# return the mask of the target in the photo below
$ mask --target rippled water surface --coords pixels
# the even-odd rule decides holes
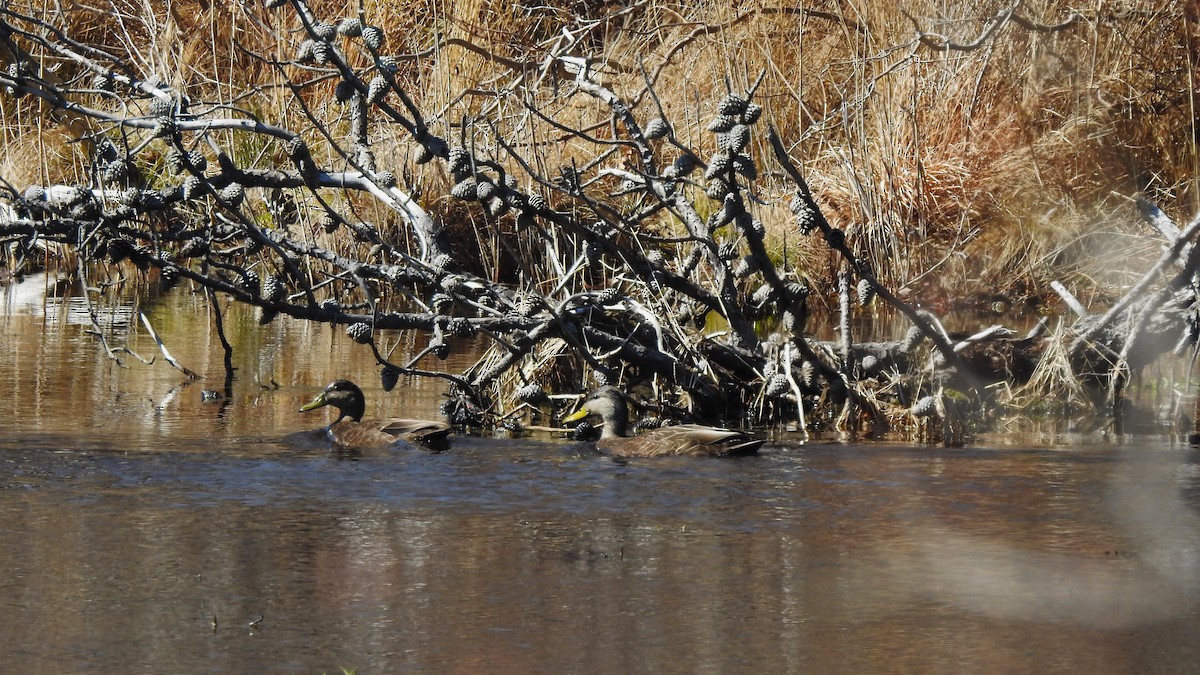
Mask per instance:
[[[583,445],[554,440],[458,438],[445,454],[405,447],[355,456],[336,455],[303,433],[328,421],[324,411],[300,415],[295,411],[333,377],[349,376],[366,385],[370,412],[434,415],[442,385],[414,380],[384,394],[367,351],[331,329],[278,322],[261,329],[235,308],[227,317],[239,371],[230,400],[204,404],[200,391],[222,385],[222,353],[203,302],[181,293],[162,305],[142,307],[177,359],[206,378],[190,386],[160,358],[150,366],[125,355],[110,361],[77,312],[43,303],[28,282],[0,296],[0,383],[5,393],[0,455],[0,654],[6,672],[490,672],[1193,672],[1200,656],[1200,453],[1157,438],[1070,438],[1017,443],[1000,439],[965,449],[775,441],[754,459],[613,462]],[[109,347],[126,346],[148,359],[157,349],[127,309],[109,314]],[[477,346],[458,345],[460,353],[444,366],[462,369]],[[421,347],[390,335],[397,359]]]

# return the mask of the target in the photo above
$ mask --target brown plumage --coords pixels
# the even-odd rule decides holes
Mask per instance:
[[[650,430],[638,436],[627,436],[628,414],[625,395],[615,387],[605,386],[594,391],[584,402],[580,409],[562,421],[567,423],[597,416],[603,421],[602,435],[596,445],[602,450],[618,457],[650,457],[679,455],[702,456],[735,456],[755,454],[764,441],[737,431],[696,425],[679,425]]]
[[[390,445],[400,440],[421,444],[437,449],[445,448],[451,428],[447,423],[413,419],[362,420],[365,409],[365,398],[359,387],[347,380],[337,380],[327,386],[325,390],[312,401],[301,408],[302,412],[330,405],[338,409],[340,414],[336,420],[327,427],[327,433],[338,446],[349,449],[380,447]]]

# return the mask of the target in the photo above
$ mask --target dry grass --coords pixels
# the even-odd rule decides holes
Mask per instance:
[[[1062,417],[1094,408],[1085,386],[1079,379],[1071,365],[1068,350],[1071,335],[1061,320],[1045,343],[1046,347],[1028,382],[1018,388],[1003,390],[1000,395],[1000,402],[1017,413],[1031,418]]]
[[[552,50],[591,57],[604,83],[637,103],[641,120],[658,116],[650,98],[640,97],[643,64],[680,140],[711,152],[714,137],[702,130],[727,82],[740,89],[766,73],[756,97],[802,164],[831,222],[842,228],[891,284],[933,294],[986,292],[1041,294],[1050,278],[1065,279],[1079,295],[1105,294],[1126,281],[1121,270],[1141,268],[1141,255],[1156,255],[1156,244],[1137,223],[1126,196],[1145,192],[1178,218],[1188,218],[1200,205],[1193,67],[1200,58],[1200,26],[1194,11],[1172,0],[1091,2],[1083,20],[1059,32],[1032,32],[1010,23],[975,51],[940,51],[916,43],[914,23],[890,3],[822,0],[795,5],[668,2],[519,4],[483,0],[399,2],[389,0],[364,3],[365,19],[388,29],[387,53],[425,55],[401,60],[403,75],[439,134],[474,142],[478,151],[500,154],[492,134],[498,132],[547,173],[570,158],[591,157],[596,148],[548,127],[529,112],[526,102],[603,137],[607,112],[590,100],[563,96],[570,83],[541,76],[537,68]],[[257,84],[237,105],[295,127],[304,121],[282,78],[302,71],[275,68],[236,49],[238,42],[273,59],[292,53],[300,37],[294,11],[186,0],[164,5],[117,0],[110,4],[126,19],[119,25],[101,13],[78,10],[62,21],[77,38],[104,46],[193,94],[230,101]],[[3,175],[15,184],[80,175],[55,121],[4,100]],[[818,283],[830,280],[829,258],[820,243],[799,240],[784,209],[786,189],[767,180],[758,190],[769,203],[756,213],[773,230],[772,240],[801,276]],[[1009,4],[992,0],[952,3],[910,0],[901,6],[925,30],[965,44],[981,32],[985,20]],[[428,206],[438,211],[445,182],[440,166],[414,167],[397,126],[378,129],[378,160],[423,189]],[[1022,15],[1047,24],[1063,20],[1073,6],[1063,0],[1031,0],[1021,4]],[[305,96],[319,118],[339,125],[342,112],[322,100],[332,81]],[[314,11],[331,18],[358,12],[355,3],[320,1]],[[771,156],[762,139],[751,150],[761,160]],[[32,146],[45,165],[26,163]],[[274,157],[268,149],[257,156],[266,164]],[[482,118],[495,126],[460,124]]]

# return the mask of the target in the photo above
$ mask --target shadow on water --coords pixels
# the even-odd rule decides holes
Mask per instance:
[[[1152,438],[958,449],[773,443],[755,458],[613,461],[585,445],[554,440],[457,438],[447,453],[406,446],[355,454],[332,452],[318,429],[329,417],[301,417],[298,407],[335,376],[364,382],[372,411],[433,415],[441,385],[412,382],[387,395],[375,384],[369,358],[339,332],[279,322],[261,330],[231,309],[231,332],[240,362],[234,398],[223,407],[202,402],[199,391],[222,377],[220,347],[208,337],[205,305],[182,294],[166,305],[144,308],[175,356],[206,379],[187,388],[166,364],[116,366],[81,329],[44,313],[11,310],[1,318],[0,384],[7,392],[0,450],[0,627],[6,671],[337,672],[343,667],[366,672],[1179,672],[1195,668],[1200,624],[1200,472],[1197,452]],[[133,323],[126,334],[132,349],[153,353],[152,343]],[[395,335],[395,350],[420,350]]]

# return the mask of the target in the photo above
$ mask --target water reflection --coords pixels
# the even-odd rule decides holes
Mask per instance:
[[[310,425],[295,409],[334,376],[370,381],[369,406],[436,409],[438,382],[385,395],[374,383],[368,357],[339,332],[280,323],[261,330],[230,311],[239,369],[234,398],[223,411],[199,401],[200,384],[180,388],[180,374],[163,364],[117,366],[80,330],[26,311],[1,316],[0,384],[8,390],[0,447],[0,620],[5,668],[14,672],[86,670],[376,672],[1134,672],[1191,670],[1196,662],[1200,579],[1197,452],[1152,439],[1118,443],[1080,442],[1068,447],[925,448],[774,443],[746,460],[611,461],[578,444],[460,438],[445,454],[407,448],[350,457],[289,440]],[[182,293],[164,304],[143,308],[178,359],[210,380],[222,379],[220,347],[208,335],[205,303]],[[154,350],[135,323],[127,334],[133,349]],[[420,349],[397,335],[397,349]]]

